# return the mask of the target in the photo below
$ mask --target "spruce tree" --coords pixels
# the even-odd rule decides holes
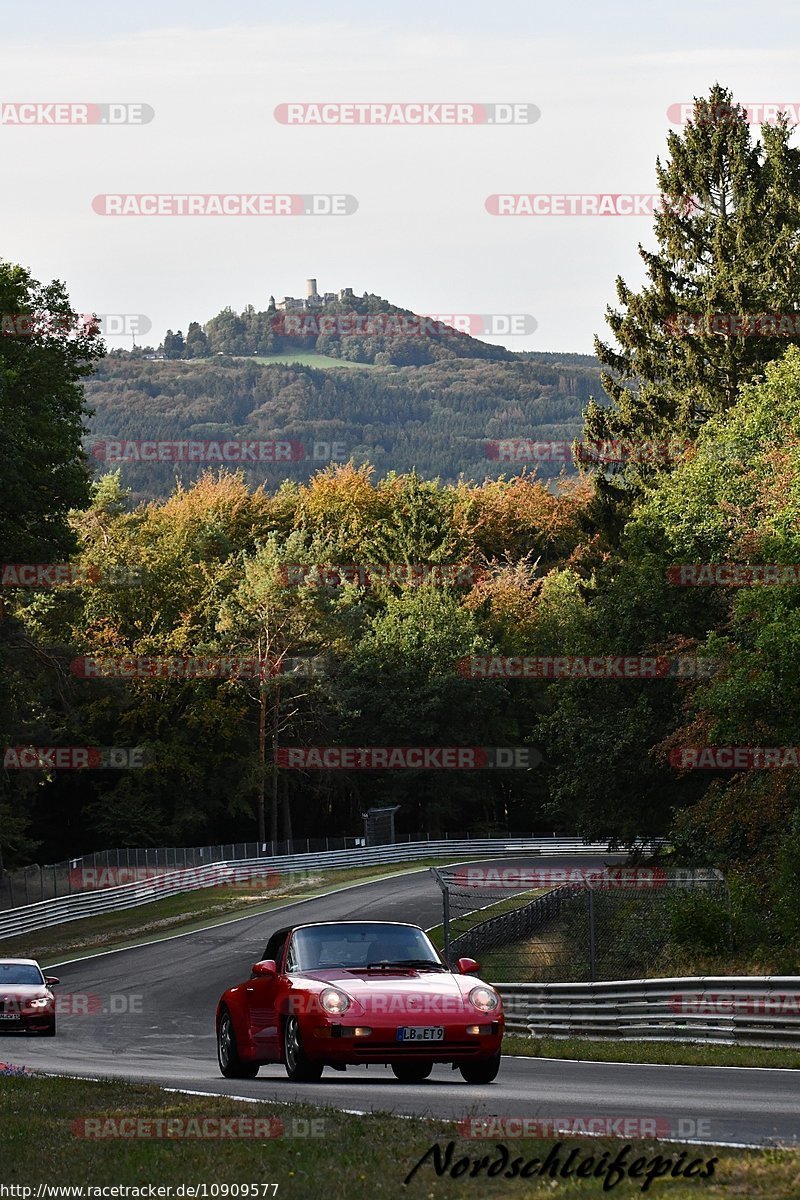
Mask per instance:
[[[618,346],[595,339],[596,352],[603,368],[602,385],[613,405],[601,405],[592,399],[585,413],[584,440],[589,443],[615,441],[679,445],[692,439],[710,415],[733,405],[741,385],[762,374],[765,363],[780,356],[790,342],[800,342],[800,317],[774,322],[775,316],[800,312],[800,151],[789,146],[791,129],[785,117],[761,128],[761,140],[753,142],[745,108],[734,103],[730,91],[716,84],[707,99],[695,98],[694,114],[682,133],[668,134],[668,162],[656,161],[656,175],[662,198],[653,226],[659,248],[654,252],[638,246],[649,280],[639,292],[632,291],[620,276],[615,283],[620,309],[607,308],[606,319]],[[601,495],[608,503],[622,502],[622,509],[651,476],[671,460],[671,451],[660,460],[601,466],[598,482]],[[593,450],[586,448],[583,461],[592,461]]]

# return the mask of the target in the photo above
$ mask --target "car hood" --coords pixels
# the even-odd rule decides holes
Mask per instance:
[[[376,971],[369,973],[338,968],[304,973],[293,977],[294,987],[302,987],[302,979],[342,989],[365,1013],[395,1011],[421,1015],[428,1011],[431,1015],[463,1011],[465,1006],[471,1009],[467,997],[472,988],[482,983],[473,976],[467,977],[436,971]]]
[[[13,984],[11,985],[0,985],[0,1001],[7,1000],[26,1000],[50,996],[52,995],[43,985],[39,984],[28,985],[20,984]]]

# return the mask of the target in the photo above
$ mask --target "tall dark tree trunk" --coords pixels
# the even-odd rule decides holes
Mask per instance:
[[[273,701],[272,716],[272,769],[271,792],[271,839],[277,843],[278,833],[278,789],[279,777],[277,763],[277,757],[279,745],[280,688],[276,683]]]
[[[259,745],[258,768],[258,798],[257,819],[259,844],[263,844],[266,840],[265,817],[265,746],[266,724],[266,700],[265,691],[262,685],[259,701]]]

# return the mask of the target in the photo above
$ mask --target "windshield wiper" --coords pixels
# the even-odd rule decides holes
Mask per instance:
[[[442,964],[434,960],[420,959],[409,959],[407,960],[384,960],[368,963],[364,969],[383,968],[420,968],[444,971],[448,969]]]

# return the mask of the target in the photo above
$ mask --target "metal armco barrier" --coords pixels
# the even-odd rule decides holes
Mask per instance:
[[[170,871],[148,879],[0,911],[0,940],[81,918],[134,907],[167,897],[198,889],[249,881],[261,874],[284,874],[375,865],[404,864],[429,858],[500,857],[524,854],[602,854],[608,852],[608,843],[585,843],[578,839],[563,838],[524,839],[508,838],[430,841],[394,844],[329,852],[261,857]]]
[[[584,1037],[792,1047],[800,1046],[800,976],[750,977],[684,977],[590,983],[500,983],[494,984],[503,997],[507,1031],[537,1037]]]

